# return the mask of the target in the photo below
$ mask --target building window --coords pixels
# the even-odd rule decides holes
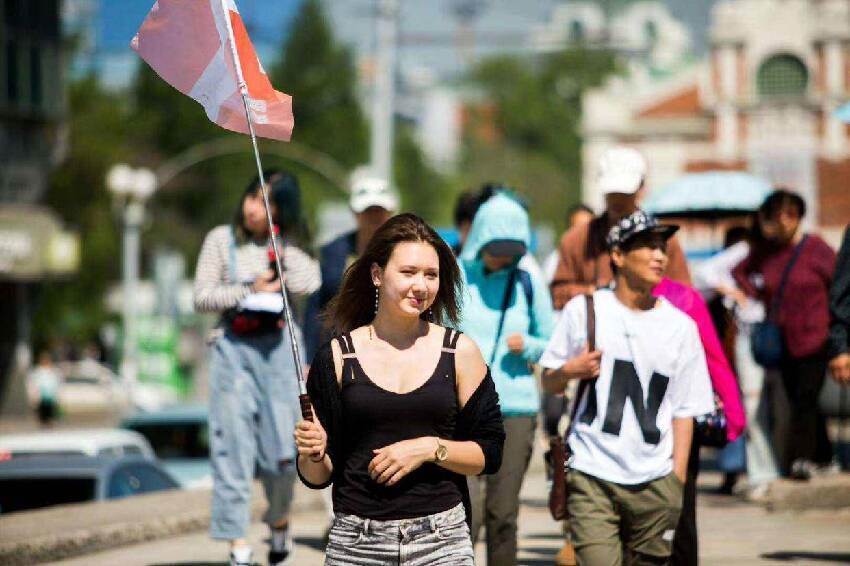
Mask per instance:
[[[585,27],[583,23],[578,20],[571,20],[569,28],[569,40],[573,42],[582,42],[585,38]]]
[[[658,39],[658,30],[657,25],[653,20],[648,20],[644,22],[644,36],[648,45],[651,46],[655,45]]]
[[[757,76],[757,86],[760,97],[765,98],[804,98],[808,82],[808,72],[804,63],[798,58],[788,54],[781,54],[770,57],[761,64]]]

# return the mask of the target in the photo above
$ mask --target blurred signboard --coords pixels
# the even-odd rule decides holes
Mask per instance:
[[[180,370],[179,365],[178,347],[179,341],[179,328],[172,318],[163,316],[148,316],[138,318],[138,361],[139,367],[138,378],[140,382],[163,386],[180,395],[185,394],[188,387],[187,379]]]
[[[60,220],[48,209],[42,207],[15,205],[0,205],[0,279],[18,281],[36,281],[53,277],[69,275],[77,271],[80,260],[80,247],[79,236],[75,233],[63,230]]]

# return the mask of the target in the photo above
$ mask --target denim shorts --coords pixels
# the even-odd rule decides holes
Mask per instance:
[[[354,515],[336,514],[330,531],[325,566],[384,566],[388,565],[405,566],[429,566],[433,565],[474,566],[474,556],[472,544],[463,506],[459,504],[448,511],[411,519],[382,521],[364,519]]]

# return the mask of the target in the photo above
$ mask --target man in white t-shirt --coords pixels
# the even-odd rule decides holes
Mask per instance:
[[[703,350],[695,322],[665,300],[650,293],[661,280],[667,265],[666,243],[679,227],[659,224],[656,219],[640,210],[615,224],[608,236],[615,287],[594,292],[597,351],[588,352],[586,298],[579,295],[566,304],[542,359],[544,388],[551,392],[563,391],[571,379],[588,379],[568,441],[571,451],[568,506],[573,541],[579,565],[662,564],[668,561],[682,504],[683,487],[693,431],[693,418],[711,412],[715,406]]]

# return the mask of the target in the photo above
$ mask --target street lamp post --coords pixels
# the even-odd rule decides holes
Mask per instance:
[[[144,220],[144,204],[156,189],[157,183],[155,174],[147,169],[134,169],[125,164],[118,164],[111,168],[106,179],[108,188],[122,207],[123,225],[122,250],[122,315],[123,337],[122,360],[120,374],[128,384],[135,384],[138,374],[137,311],[138,290],[140,275],[140,237],[141,227]]]

